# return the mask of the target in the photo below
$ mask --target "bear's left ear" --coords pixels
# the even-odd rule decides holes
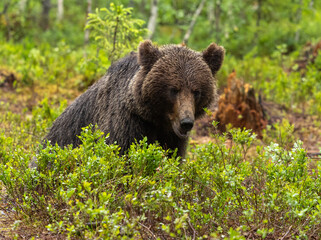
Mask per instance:
[[[156,61],[160,58],[161,54],[159,50],[156,46],[154,46],[150,40],[146,40],[140,44],[138,48],[138,61],[139,65],[143,67],[148,71],[150,70]]]
[[[211,43],[206,50],[203,51],[203,58],[210,68],[214,76],[216,73],[220,68],[223,62],[225,53],[225,49],[221,46],[216,45],[218,44],[212,43]]]

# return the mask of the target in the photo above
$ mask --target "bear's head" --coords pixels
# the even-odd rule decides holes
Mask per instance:
[[[204,113],[204,108],[207,108],[216,98],[216,82],[214,76],[221,66],[224,58],[224,48],[213,43],[209,45],[207,49],[201,53],[194,51],[184,46],[173,45],[169,45],[158,48],[151,41],[147,40],[138,45],[138,62],[140,66],[140,70],[136,76],[135,94],[141,113],[145,119],[151,121],[167,130],[172,130],[179,138],[183,139],[187,137],[189,132],[192,128],[195,120]]]

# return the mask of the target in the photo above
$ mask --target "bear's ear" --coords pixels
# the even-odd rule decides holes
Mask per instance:
[[[213,75],[217,74],[216,73],[220,68],[223,62],[225,53],[225,49],[222,47],[214,43],[211,43],[206,50],[203,51],[203,58],[210,68],[212,72]]]
[[[150,40],[146,40],[143,42],[141,42],[138,48],[138,61],[139,65],[143,67],[147,70],[149,71],[157,60],[159,59],[161,54],[159,50],[156,46],[154,46]]]

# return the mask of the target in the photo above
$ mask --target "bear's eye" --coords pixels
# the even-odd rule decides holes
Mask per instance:
[[[193,92],[194,97],[197,101],[201,96],[201,92],[196,90],[194,91]]]
[[[176,97],[176,96],[179,92],[179,90],[175,88],[171,88],[170,90],[170,94],[172,97]]]

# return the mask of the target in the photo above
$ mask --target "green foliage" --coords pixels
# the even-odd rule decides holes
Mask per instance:
[[[91,45],[87,50],[86,57],[81,60],[78,66],[79,71],[84,74],[84,81],[78,83],[81,88],[85,88],[99,77],[105,73],[110,64],[132,51],[136,49],[139,42],[143,40],[142,36],[143,36],[147,33],[147,29],[143,28],[144,21],[132,17],[132,8],[124,8],[123,5],[116,5],[111,2],[109,9],[107,8],[96,9],[96,13],[90,13],[88,16],[88,21],[85,29],[90,30],[90,34],[93,41],[90,41]]]
[[[48,99],[43,99],[38,106],[33,109],[31,113],[27,115],[26,112],[29,110],[25,109],[23,111],[23,115],[19,113],[14,113],[8,110],[9,105],[4,103],[5,102],[0,102],[0,111],[5,113],[0,115],[1,128],[0,132],[4,138],[4,142],[7,141],[7,143],[3,145],[3,151],[11,153],[15,146],[19,146],[26,149],[30,148],[34,150],[44,136],[47,130],[52,123],[62,112],[66,108],[67,102],[62,100],[58,108],[53,108],[53,103],[48,103]]]
[[[309,65],[305,75],[295,71],[294,61],[301,46],[307,41],[315,42],[319,34],[320,3],[314,2],[311,6],[311,1],[276,1],[272,0],[260,1],[260,11],[257,1],[227,1],[207,1],[204,8],[197,21],[189,43],[192,48],[204,49],[212,41],[216,41],[225,46],[227,52],[227,56],[218,77],[220,84],[225,84],[226,76],[234,69],[245,81],[253,84],[260,92],[264,98],[304,113],[317,114],[321,112],[320,57],[316,59],[315,63]],[[0,4],[0,9],[5,8],[6,4],[10,2],[7,12],[0,17],[4,29],[8,29],[5,20],[11,26],[15,25],[13,16],[18,16],[24,29],[21,33],[24,38],[17,39],[12,38],[15,42],[5,41],[5,36],[0,39],[0,54],[5,57],[0,59],[0,64],[12,68],[21,75],[22,83],[33,87],[37,82],[56,84],[58,89],[67,85],[85,89],[106,72],[106,68],[114,61],[137,48],[138,43],[146,32],[143,19],[147,20],[149,16],[150,3],[143,4],[139,1],[119,1],[115,4],[111,3],[109,8],[101,8],[106,4],[102,1],[95,1],[93,7],[97,7],[96,12],[89,14],[88,23],[86,28],[91,34],[90,44],[83,49],[86,1],[76,4],[76,0],[65,2],[65,21],[58,22],[54,13],[50,15],[51,25],[47,31],[39,31],[39,26],[30,22],[40,22],[39,17],[34,17],[41,13],[41,2],[29,0],[23,12],[19,7],[19,1],[6,1]],[[181,42],[184,33],[189,25],[197,4],[195,1],[159,1],[158,27],[153,39],[160,43]],[[21,30],[17,28],[10,27],[11,37]],[[297,50],[292,55],[288,55],[293,50]],[[218,16],[218,26],[215,25]],[[261,15],[258,20],[259,10]],[[123,6],[132,6],[128,8]]]
[[[146,33],[146,29],[142,28],[144,21],[137,19],[132,18],[132,8],[124,8],[123,5],[116,5],[113,3],[111,3],[109,9],[106,8],[96,9],[96,14],[90,13],[88,17],[88,22],[85,28],[91,30],[90,34],[94,39],[94,43],[97,47],[97,51],[102,51],[102,55],[106,57],[111,63],[123,56],[137,47],[138,43],[143,40],[142,36]]]
[[[251,132],[232,129],[222,136],[214,135],[214,142],[192,147],[186,159],[176,158],[175,152],[164,151],[158,144],[148,145],[146,139],[133,144],[125,156],[119,156],[119,146],[105,144],[103,133],[92,126],[85,128],[80,137],[83,144],[74,149],[70,146],[64,149],[41,142],[48,128],[67,105],[67,100],[61,102],[60,107],[54,108],[55,103],[45,98],[37,107],[17,113],[11,113],[9,103],[0,102],[0,175],[2,195],[19,220],[27,221],[40,228],[46,225],[47,230],[76,239],[160,238],[187,239],[238,239],[317,238],[321,227],[321,182],[320,178],[321,164],[308,159],[300,141],[296,141],[293,136],[293,127],[285,120],[270,127],[264,134],[264,148]],[[85,88],[103,74],[110,64],[136,48],[146,31],[142,19],[148,20],[150,13],[150,1],[120,1],[105,8],[106,1],[100,0],[92,2],[96,12],[89,15],[87,28],[91,33],[90,44],[84,49],[84,35],[87,1],[71,0],[65,2],[65,18],[59,23],[52,9],[49,17],[51,26],[45,31],[40,28],[42,1],[28,0],[24,11],[19,6],[20,1],[0,0],[0,65],[12,69],[18,73],[16,96],[21,94],[24,86],[46,96],[46,90],[35,90],[54,83],[57,87],[71,89],[75,86]],[[299,112],[317,114],[321,113],[321,54],[308,66],[304,74],[297,72],[298,66],[294,64],[301,46],[307,41],[315,42],[320,35],[320,2],[307,0],[261,1],[260,20],[258,1],[207,1],[196,23],[189,44],[191,48],[204,49],[212,40],[224,45],[227,51],[227,57],[218,77],[220,85],[225,85],[226,76],[234,69],[241,78],[253,85],[267,101],[272,101]],[[158,24],[153,39],[160,43],[180,43],[188,27],[198,3],[190,0],[159,0]],[[36,159],[37,168],[29,168],[30,163]]]
[[[309,63],[304,74],[301,74],[297,69],[297,65],[293,63],[299,58],[297,52],[289,56],[285,55],[286,47],[285,45],[280,45],[275,47],[275,50],[271,57],[255,57],[256,51],[251,52],[244,57],[242,61],[230,55],[227,56],[220,72],[219,80],[226,79],[229,73],[234,69],[239,77],[252,84],[265,100],[274,102],[294,111],[309,114],[319,114],[321,109],[320,93],[321,89],[320,61],[321,57],[320,53],[314,62]],[[227,83],[225,82],[219,82],[222,85]]]
[[[8,66],[15,69],[21,76],[22,81],[17,84],[33,86],[35,82],[44,84],[55,83],[61,87],[65,86],[65,80],[78,76],[80,72],[76,71],[76,67],[79,63],[82,57],[82,52],[78,51],[73,51],[64,41],[60,42],[55,46],[51,46],[45,43],[42,44],[36,47],[34,44],[26,40],[23,45],[1,42],[0,40],[0,54],[7,57],[0,59],[0,65]]]
[[[286,0],[282,1],[270,0],[259,1],[255,0],[246,0],[242,1],[228,0],[222,1],[207,1],[197,21],[189,43],[192,48],[204,48],[212,41],[222,44],[235,56],[241,57],[254,49],[257,55],[270,55],[274,50],[276,45],[286,44],[288,51],[292,51],[311,39],[317,39],[320,35],[319,23],[321,16],[320,12],[321,6],[319,1],[303,0]],[[64,17],[60,22],[57,18],[56,9],[57,1],[52,1],[51,9],[49,13],[49,27],[44,31],[40,27],[42,20],[43,1],[26,0],[26,5],[22,9],[22,1],[14,0],[5,0],[0,2],[0,37],[7,40],[20,41],[24,38],[28,38],[32,41],[41,42],[47,42],[52,45],[63,40],[72,46],[83,46],[84,35],[82,30],[86,23],[87,0],[74,0],[64,1]],[[166,44],[170,42],[180,43],[191,21],[199,2],[188,0],[164,0],[158,2],[158,11],[157,28],[153,40]],[[91,16],[97,15],[97,21],[100,15],[100,24],[103,31],[110,33],[115,26],[117,13],[120,18],[144,19],[146,22],[150,16],[151,5],[149,1],[118,0],[107,10],[111,15],[106,26],[103,22],[107,20],[104,15],[108,13],[103,11],[97,12]],[[106,9],[106,1],[98,0],[92,2],[92,8]],[[125,23],[129,29],[142,29],[143,23],[139,22],[137,27],[131,28],[132,20]],[[108,45],[113,45],[113,33],[108,38]],[[106,35],[100,33],[102,37],[106,39]],[[119,31],[124,34],[128,30]],[[111,62],[118,58],[116,56]],[[109,55],[112,51],[107,51]]]
[[[294,1],[290,0],[280,1],[271,0],[259,1],[235,1],[231,0],[222,2],[222,8],[221,19],[223,23],[221,25],[221,35],[222,41],[229,50],[235,55],[241,57],[250,51],[255,51],[256,55],[271,55],[277,45],[286,44],[288,52],[294,50],[299,44],[303,44],[311,39],[318,38],[319,32],[316,28],[317,24],[317,18],[319,18],[319,13],[314,9],[320,7],[319,3],[311,5],[311,1]]]
[[[293,238],[308,236],[321,227],[320,196],[321,182],[317,172],[321,170],[320,163],[311,169],[301,142],[296,142],[289,151],[274,143],[264,148],[258,146],[256,154],[248,156],[249,150],[255,141],[255,136],[249,131],[233,130],[222,136],[215,136],[215,143],[196,146],[187,159],[176,158],[163,150],[156,144],[148,145],[146,139],[132,145],[126,156],[119,156],[119,147],[115,145],[106,145],[103,133],[90,126],[84,129],[80,137],[82,144],[74,149],[70,146],[63,149],[57,146],[49,146],[38,149],[37,154],[33,151],[26,151],[20,146],[4,140],[5,135],[1,134],[0,141],[4,148],[0,153],[0,178],[6,189],[9,199],[17,214],[32,222],[36,220],[46,223],[49,231],[64,234],[71,238],[152,238],[159,237],[183,239],[195,236],[199,239],[215,237],[234,239],[242,239],[250,233],[253,238],[278,238],[287,234]],[[28,168],[32,155],[36,156],[38,165],[36,169]],[[231,145],[225,145],[227,138],[233,139]]]
[[[263,138],[266,143],[270,143],[270,142],[274,141],[283,148],[287,149],[291,149],[294,145],[295,141],[293,134],[294,130],[294,126],[290,124],[288,120],[286,119],[281,120],[283,121],[273,124],[273,126],[268,125],[266,130],[265,128],[263,134]]]

